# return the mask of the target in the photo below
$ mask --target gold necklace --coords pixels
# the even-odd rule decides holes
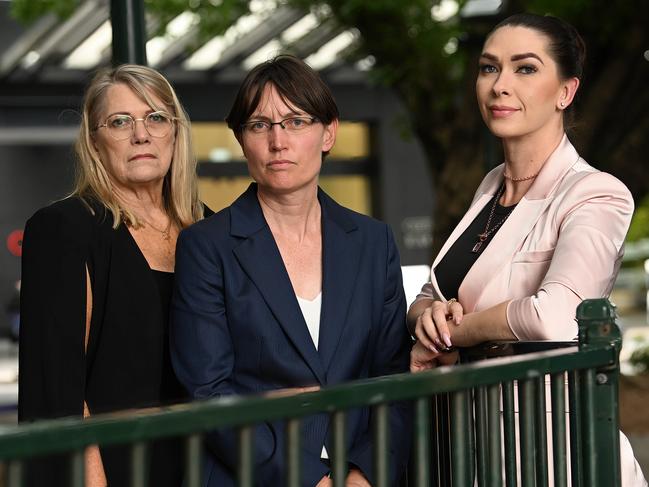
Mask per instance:
[[[169,218],[167,225],[165,229],[160,229],[156,227],[149,221],[141,217],[138,218],[147,226],[158,232],[162,235],[163,240],[168,241],[169,241],[171,237],[170,233],[171,225],[171,218]]]
[[[533,179],[537,177],[540,171],[538,171],[538,172],[532,175],[524,177],[514,177],[509,174],[505,172],[503,173],[503,177],[511,181],[516,182],[524,181]]]
[[[483,244],[488,238],[492,234],[503,224],[512,212],[514,207],[511,208],[505,216],[490,229],[490,225],[499,199],[502,195],[504,191],[505,185],[503,183],[495,197],[489,215],[485,228],[482,233],[477,234],[478,240],[473,247],[472,250],[473,253],[479,253]]]

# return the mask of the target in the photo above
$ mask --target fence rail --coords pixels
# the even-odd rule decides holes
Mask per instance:
[[[146,486],[145,461],[148,440],[172,436],[185,436],[186,442],[187,486],[201,486],[201,463],[202,435],[209,430],[230,427],[238,428],[239,440],[238,484],[242,486],[255,485],[252,455],[254,443],[253,424],[286,419],[288,486],[300,486],[300,419],[312,414],[325,412],[332,415],[332,469],[335,486],[343,486],[347,467],[345,447],[345,410],[358,407],[373,407],[375,486],[388,486],[388,411],[390,403],[407,400],[414,402],[413,468],[407,485],[415,486],[444,485],[473,487],[475,480],[479,486],[517,485],[530,486],[548,485],[550,477],[556,486],[568,485],[566,437],[570,445],[572,486],[611,487],[620,484],[619,457],[617,382],[620,335],[615,323],[614,309],[604,299],[583,302],[578,311],[580,340],[578,345],[440,368],[416,374],[405,374],[354,382],[313,392],[287,397],[231,397],[163,408],[122,412],[98,416],[86,420],[62,419],[4,428],[0,432],[0,459],[8,464],[8,486],[22,486],[24,460],[35,456],[63,452],[70,453],[71,485],[82,486],[84,474],[83,451],[89,445],[131,444],[134,487]],[[550,377],[552,443],[549,448],[544,379]],[[447,400],[449,419],[437,406]],[[439,444],[440,434],[449,447],[445,454]],[[516,422],[515,403],[517,398],[520,412]],[[568,379],[568,405],[565,392],[566,374]],[[565,421],[567,405],[570,411],[568,426]]]

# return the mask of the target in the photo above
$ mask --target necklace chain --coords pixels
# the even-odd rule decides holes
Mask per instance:
[[[148,226],[162,235],[162,238],[167,241],[171,238],[170,232],[171,226],[171,219],[169,218],[166,228],[162,229],[160,229],[155,226],[149,221],[141,217],[139,217],[142,222],[147,226]]]
[[[488,219],[483,232],[477,235],[478,239],[472,249],[472,253],[479,253],[483,244],[507,219],[513,210],[513,207],[508,211],[506,215],[491,228],[489,228],[491,224],[499,198],[502,196],[505,187],[504,183],[496,194],[489,214]]]
[[[503,175],[504,178],[514,182],[518,182],[525,181],[533,179],[537,177],[540,171],[538,171],[538,172],[529,176],[521,177],[514,177],[504,171]]]

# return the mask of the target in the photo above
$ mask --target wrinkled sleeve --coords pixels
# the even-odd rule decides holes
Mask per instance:
[[[85,269],[87,248],[78,222],[73,222],[61,212],[46,208],[36,213],[26,224],[23,241],[21,288],[19,361],[19,421],[26,421],[75,415],[81,417],[83,410],[85,379],[85,353],[84,349],[86,296],[86,278]]]
[[[611,175],[597,172],[584,178],[568,191],[564,199],[564,208],[559,213],[564,216],[558,227],[559,234],[556,247],[548,270],[537,292],[533,295],[511,301],[507,308],[507,317],[510,328],[519,340],[570,340],[576,337],[575,309],[583,299],[607,297],[615,281],[623,253],[623,243],[633,214],[633,199],[626,187]]]
[[[406,304],[403,286],[399,255],[391,230],[386,226],[387,251],[386,272],[386,283],[379,334],[373,354],[371,376],[375,377],[407,372],[409,368],[409,356],[411,341],[405,322],[406,312]],[[400,476],[405,469],[409,454],[412,433],[411,410],[407,403],[400,402],[390,405],[390,437],[391,485],[397,485]],[[349,461],[358,466],[373,484],[374,480],[372,464],[372,436],[370,431],[357,440],[350,450],[348,456]]]

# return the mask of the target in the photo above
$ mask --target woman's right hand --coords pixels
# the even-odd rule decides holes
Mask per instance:
[[[425,308],[416,320],[414,334],[420,344],[431,352],[436,354],[442,352],[453,345],[448,322],[451,321],[456,325],[460,324],[463,317],[463,307],[458,301],[452,299],[448,301],[441,301],[437,300],[433,301],[431,305]]]

